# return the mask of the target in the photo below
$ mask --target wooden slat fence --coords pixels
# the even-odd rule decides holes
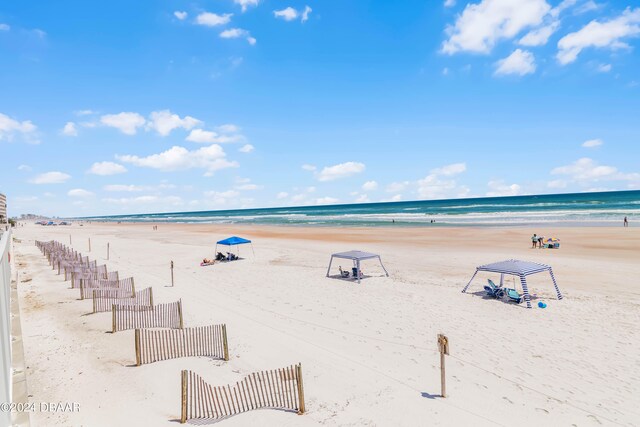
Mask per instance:
[[[123,279],[119,280],[86,279],[82,279],[80,282],[80,299],[87,299],[92,297],[92,289],[120,289],[133,295],[135,292],[135,286],[133,277]]]
[[[115,332],[129,329],[158,328],[164,328],[183,329],[182,307],[181,300],[172,303],[160,304],[149,307],[145,307],[116,305],[112,305],[112,332]]]
[[[232,386],[228,385],[216,387],[207,383],[199,376],[191,371],[183,370],[181,374],[181,424],[191,419],[221,419],[256,409],[267,408],[281,409],[295,411],[299,414],[305,413],[304,395],[301,364],[297,364],[281,369],[253,373],[243,379]]]
[[[153,306],[153,297],[152,288],[149,287],[137,292],[129,293],[118,288],[112,289],[92,289],[93,309],[93,313],[112,311],[112,305],[147,307],[149,308]]]
[[[229,361],[226,326],[225,324],[179,329],[169,329],[157,330],[135,329],[135,338],[136,365],[146,364],[169,359],[194,356],[212,356]]]

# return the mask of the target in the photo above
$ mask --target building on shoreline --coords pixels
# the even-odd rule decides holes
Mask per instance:
[[[7,211],[6,197],[4,194],[0,193],[0,224],[4,224],[8,222]]]

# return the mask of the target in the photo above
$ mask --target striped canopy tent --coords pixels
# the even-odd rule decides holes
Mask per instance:
[[[388,278],[389,275],[382,262],[380,255],[372,253],[356,250],[352,250],[345,252],[332,254],[327,272],[326,277],[329,277],[332,263],[333,259],[336,258],[352,260],[355,268],[357,272],[357,278],[359,284],[360,282],[360,262],[364,260],[373,259],[377,259]]]
[[[557,285],[551,266],[543,264],[512,259],[476,267],[476,271],[469,282],[464,288],[462,292],[465,293],[478,273],[481,271],[500,273],[500,285],[503,285],[505,273],[508,275],[519,276],[525,300],[527,304],[527,308],[531,308],[531,301],[526,279],[527,276],[534,274],[545,272],[549,272],[551,278],[557,294],[557,299],[561,300],[563,297]]]
[[[215,251],[217,254],[217,247],[218,245],[222,245],[231,247],[232,246],[236,246],[237,248],[237,254],[239,257],[239,245],[246,244],[251,244],[252,251],[253,253],[253,248],[251,240],[245,239],[237,236],[233,236],[219,241],[217,241]]]

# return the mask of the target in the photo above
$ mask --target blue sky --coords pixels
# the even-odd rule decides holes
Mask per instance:
[[[289,1],[255,0],[184,1],[37,2],[27,1],[0,3],[0,192],[7,194],[10,215],[30,212],[64,216],[110,214],[547,193],[640,188],[639,140],[640,82],[640,2],[575,0],[375,1]]]

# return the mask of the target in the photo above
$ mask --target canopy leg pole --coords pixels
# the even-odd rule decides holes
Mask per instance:
[[[380,264],[384,271],[387,277],[389,277],[389,275],[381,260],[381,258],[379,255],[378,257]]]
[[[358,260],[356,260],[356,271],[358,280],[358,284],[360,284],[361,280],[360,267],[360,261]]]
[[[333,259],[333,255],[330,260],[330,262],[327,272],[326,277],[329,277],[331,267]]]
[[[476,276],[478,272],[478,270],[477,269],[468,283],[464,288],[462,291],[462,293],[466,293],[467,290],[470,285]]]
[[[554,285],[556,292],[558,301],[563,299],[563,297],[556,282],[552,269],[550,267],[549,272]]]
[[[251,244],[252,253],[254,257],[255,259],[255,253],[252,243]]]
[[[531,304],[531,300],[526,281],[526,277],[524,275],[520,275],[521,284],[523,289],[524,298],[525,302],[526,300],[527,308],[532,308]]]
[[[502,287],[504,282],[504,273],[501,273],[500,280],[500,287]]]

